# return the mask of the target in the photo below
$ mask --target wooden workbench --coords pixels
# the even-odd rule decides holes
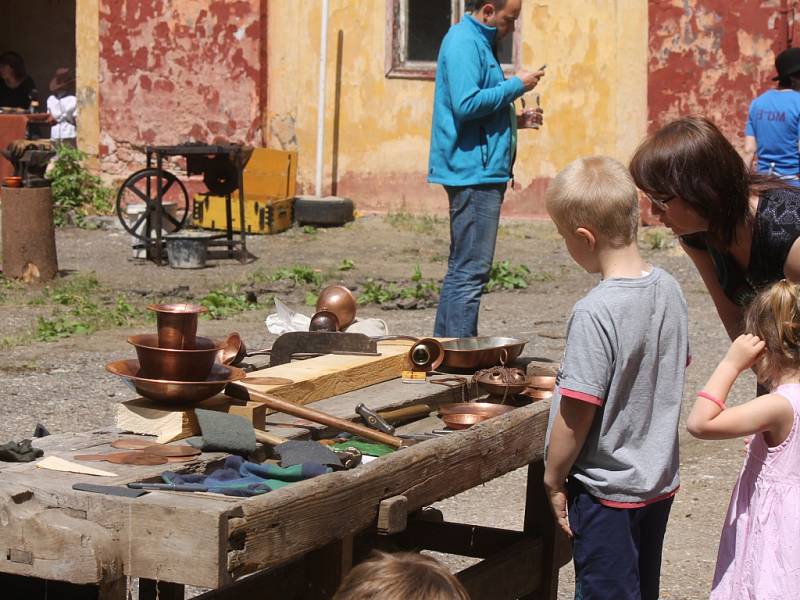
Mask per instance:
[[[140,578],[140,598],[183,599],[184,585],[214,589],[201,598],[330,598],[344,573],[373,548],[433,550],[485,559],[458,574],[474,598],[555,598],[558,568],[570,557],[563,538],[556,536],[542,485],[542,458],[549,403],[543,400],[466,430],[419,443],[349,471],[334,472],[249,499],[199,493],[153,492],[135,499],[75,491],[71,487],[76,481],[118,486],[134,481],[157,480],[165,465],[149,467],[90,463],[94,466],[119,474],[115,477],[95,477],[37,469],[33,463],[0,463],[0,590],[17,590],[28,599],[49,597],[123,599],[129,578]],[[525,514],[520,516],[521,532],[438,521],[421,509],[528,464],[528,479]],[[460,398],[460,392],[427,383],[410,385],[394,380],[315,403],[313,407],[354,420],[353,407],[360,401],[377,410],[423,403],[433,406]],[[105,451],[120,432],[107,429],[84,433],[54,435],[34,441],[46,454],[70,459],[76,454]],[[314,427],[299,427],[296,418],[271,414],[267,429],[285,437],[306,438]],[[225,455],[205,453],[192,462],[170,466],[202,471]],[[406,428],[414,432],[441,426],[433,417]]]

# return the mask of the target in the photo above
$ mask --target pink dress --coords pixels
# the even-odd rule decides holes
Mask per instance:
[[[800,432],[800,384],[781,385],[772,392],[782,395],[791,402],[794,412],[793,426],[786,440],[776,447],[768,447],[762,434],[755,435],[749,446],[744,466],[734,489],[722,533],[710,600],[784,600],[800,598]]]

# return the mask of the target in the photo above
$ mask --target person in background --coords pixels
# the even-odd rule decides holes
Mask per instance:
[[[776,57],[775,64],[778,75],[772,79],[778,82],[778,88],[766,92],[755,99],[750,106],[745,133],[745,164],[752,166],[754,155],[758,157],[756,170],[760,173],[774,174],[788,181],[793,185],[800,185],[800,105],[800,48],[788,48]]]
[[[51,94],[47,99],[47,111],[51,125],[50,138],[56,144],[65,144],[77,148],[76,139],[77,99],[75,95],[75,78],[69,68],[58,68],[55,73],[49,85]]]
[[[461,584],[452,573],[433,558],[415,553],[405,553],[389,554],[377,552],[374,556],[353,568],[345,577],[332,600],[469,600],[469,596]]]
[[[710,600],[777,599],[797,598],[800,591],[800,435],[798,428],[800,414],[800,286],[783,279],[759,294],[749,306],[746,316],[745,333],[735,340],[697,398],[687,422],[688,432],[701,439],[719,440],[750,436],[743,467],[733,491],[723,526]],[[733,384],[740,374],[751,367],[755,370],[758,380],[770,390],[743,404],[726,409],[725,402]]]
[[[478,315],[483,287],[489,279],[494,254],[501,207],[515,156],[513,120],[523,128],[537,128],[542,122],[541,109],[531,109],[518,120],[512,102],[535,87],[545,72],[520,71],[506,80],[496,54],[496,42],[513,33],[522,8],[522,0],[472,0],[470,12],[444,36],[438,56],[429,161],[428,181],[443,185],[448,195],[450,218],[450,248],[447,272],[443,282],[434,328],[434,335],[440,337],[469,337],[477,335]]]
[[[28,109],[35,94],[36,88],[33,80],[26,72],[24,61],[18,53],[10,51],[0,54],[0,107],[6,107]]]
[[[551,406],[546,445],[544,485],[559,527],[572,539],[577,598],[584,600],[656,600],[659,596],[662,545],[674,496],[679,488],[678,428],[689,349],[687,306],[679,285],[670,274],[643,261],[637,245],[638,191],[624,166],[611,158],[597,156],[575,160],[556,176],[546,192],[546,207],[573,260],[588,273],[601,275],[601,281],[575,304],[567,327],[565,350]]]

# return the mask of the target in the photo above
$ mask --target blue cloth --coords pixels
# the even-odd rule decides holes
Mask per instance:
[[[506,188],[506,183],[468,187],[446,187],[450,208],[450,250],[447,273],[442,285],[435,323],[434,337],[471,337],[477,335],[478,315],[483,287],[489,280],[494,254],[501,206]]]
[[[772,172],[778,175],[795,176],[800,173],[800,151],[797,146],[800,139],[800,93],[793,90],[770,90],[756,98],[751,104],[745,131],[746,135],[755,137],[757,143],[758,171],[763,173]]]
[[[438,56],[429,162],[429,182],[452,186],[464,186],[507,182],[510,178],[513,153],[510,104],[524,93],[523,82],[517,77],[506,79],[493,51],[497,28],[485,26],[467,14],[461,21],[450,29],[443,40]]]
[[[621,509],[604,506],[574,479],[568,481],[568,514],[570,527],[573,532],[573,557],[576,577],[575,600],[657,600],[659,596],[660,575],[663,541],[673,497],[638,508]]]
[[[167,471],[161,474],[164,483],[181,484],[198,484],[208,486],[208,491],[233,496],[249,497],[269,492],[294,482],[310,478],[333,471],[329,468],[315,463],[307,463],[286,468],[271,464],[259,464],[245,461],[242,457],[234,455],[226,458],[222,467],[209,474],[193,473],[186,474]]]

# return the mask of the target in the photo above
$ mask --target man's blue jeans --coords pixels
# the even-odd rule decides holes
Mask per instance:
[[[449,197],[450,227],[450,252],[448,262],[448,270],[443,282],[434,328],[434,337],[476,337],[481,294],[484,286],[489,280],[494,254],[501,207],[507,183],[463,187],[445,187]]]

